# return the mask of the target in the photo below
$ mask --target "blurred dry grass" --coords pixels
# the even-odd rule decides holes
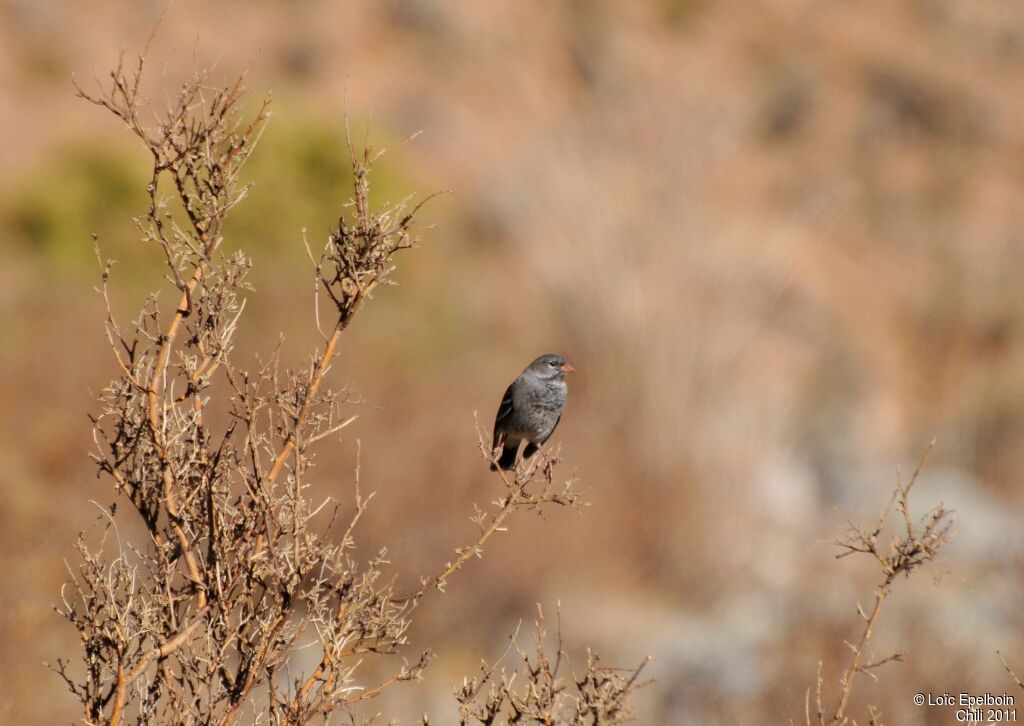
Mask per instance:
[[[614,663],[655,655],[642,722],[780,723],[799,718],[820,657],[833,680],[856,620],[852,604],[871,592],[871,571],[831,562],[836,507],[871,519],[893,482],[895,465],[912,461],[933,434],[939,441],[917,495],[957,509],[960,532],[944,563],[941,587],[925,579],[894,595],[877,640],[911,655],[862,692],[898,724],[935,723],[940,714],[910,704],[916,691],[1007,691],[1011,686],[994,651],[1021,653],[1022,477],[1024,470],[1024,246],[1024,9],[996,0],[835,3],[698,1],[447,4],[428,0],[350,3],[176,4],[152,53],[169,59],[168,74],[215,58],[227,75],[252,61],[255,90],[274,88],[276,116],[250,170],[257,184],[228,240],[253,251],[256,286],[239,336],[263,351],[283,330],[297,352],[308,348],[310,291],[299,230],[323,236],[345,184],[339,112],[346,87],[354,108],[373,108],[374,136],[395,140],[425,131],[381,168],[397,189],[457,189],[429,212],[438,229],[356,324],[333,375],[362,393],[363,482],[380,493],[366,525],[411,573],[431,569],[471,525],[457,515],[491,483],[474,450],[472,411],[489,417],[506,380],[537,352],[557,349],[580,369],[559,438],[595,502],[587,514],[522,525],[450,591],[447,611],[424,612],[413,638],[449,643],[411,702],[379,704],[404,722],[425,709],[443,715],[454,679],[504,646],[485,640],[533,614],[533,600],[562,601],[570,642],[594,644]],[[110,499],[87,465],[89,387],[108,379],[111,364],[102,341],[88,233],[99,231],[128,284],[118,303],[133,311],[132,280],[155,263],[136,248],[128,216],[141,203],[144,162],[94,110],[74,100],[67,77],[108,67],[120,45],[141,43],[162,6],[148,2],[129,14],[110,3],[0,3],[0,221],[6,253],[0,272],[0,485],[0,567],[7,575],[0,604],[2,719],[18,724],[71,719],[74,706],[38,663],[75,647],[72,634],[50,610],[76,530],[94,518],[88,498]],[[347,487],[355,451],[346,446],[320,464],[324,488]]]

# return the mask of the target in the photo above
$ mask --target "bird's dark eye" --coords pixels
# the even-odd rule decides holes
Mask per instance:
[[[560,365],[556,362],[558,361],[549,361],[549,365],[552,367],[557,367]]]

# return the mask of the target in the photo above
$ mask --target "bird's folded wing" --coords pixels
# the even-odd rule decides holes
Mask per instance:
[[[499,406],[495,422],[493,440],[496,444],[499,440],[499,433],[503,428],[504,422],[511,416],[513,409],[513,390],[515,383],[512,383],[506,390]]]

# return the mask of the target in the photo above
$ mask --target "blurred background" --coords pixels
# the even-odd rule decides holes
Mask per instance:
[[[240,362],[285,337],[286,358],[297,366],[315,343],[310,272],[300,231],[319,243],[349,195],[342,127],[346,91],[356,133],[392,149],[374,177],[377,199],[454,188],[425,211],[425,243],[400,260],[399,286],[381,291],[347,333],[330,379],[366,400],[343,441],[321,450],[318,489],[350,502],[356,436],[362,441],[362,486],[378,493],[362,529],[363,556],[386,543],[402,583],[434,570],[473,534],[468,516],[499,493],[475,447],[474,411],[488,428],[505,385],[538,353],[559,352],[575,364],[568,410],[555,438],[592,507],[521,517],[435,599],[418,609],[411,653],[434,646],[439,656],[425,677],[372,705],[407,724],[424,712],[449,723],[452,685],[502,651],[517,623],[560,603],[566,643],[574,653],[592,645],[608,664],[633,665],[649,653],[656,683],[639,695],[641,724],[754,724],[799,722],[821,660],[828,697],[878,575],[867,563],[833,559],[845,518],[872,520],[934,436],[938,440],[914,497],[921,510],[941,500],[957,511],[957,536],[939,566],[898,587],[882,616],[873,654],[909,653],[857,687],[856,714],[877,702],[888,724],[951,723],[950,711],[913,706],[914,692],[1013,692],[995,650],[1024,669],[1024,494],[1024,6],[1008,0],[684,0],[449,3],[434,0],[179,3],[168,12],[149,55],[150,96],[196,60],[226,78],[249,66],[250,104],[272,89],[274,117],[246,172],[255,185],[226,234],[255,258],[254,283],[239,333]],[[143,45],[164,4],[3,0],[0,4],[0,331],[0,688],[4,723],[49,724],[76,718],[75,702],[41,662],[80,655],[74,630],[52,612],[78,530],[89,528],[113,490],[89,463],[91,394],[115,373],[104,339],[91,232],[118,263],[112,282],[116,306],[128,318],[161,276],[159,256],[140,245],[130,217],[143,211],[148,158],[113,117],[74,97],[70,74],[86,85]]]

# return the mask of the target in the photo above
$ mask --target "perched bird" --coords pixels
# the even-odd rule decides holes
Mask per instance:
[[[492,463],[491,470],[496,471],[498,467],[507,470],[514,468],[518,450],[522,441],[528,442],[523,451],[523,459],[531,457],[551,436],[560,420],[567,398],[567,384],[564,375],[576,369],[562,357],[547,353],[533,361],[507,389],[498,409],[492,442],[492,449],[501,446],[503,450],[497,464]]]

